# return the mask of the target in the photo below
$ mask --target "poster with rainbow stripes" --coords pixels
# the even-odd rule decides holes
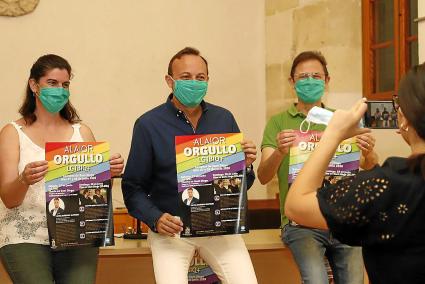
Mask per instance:
[[[180,237],[192,237],[244,233],[249,232],[246,223],[246,179],[245,156],[241,144],[243,137],[242,133],[226,133],[222,134],[215,134],[180,136],[175,136],[176,162],[180,216],[183,223],[183,231]]]
[[[356,143],[355,138],[343,140],[338,147],[334,156],[329,165],[325,175],[324,185],[331,183],[333,183],[342,178],[355,175],[359,171],[360,150]],[[304,133],[295,129],[295,133],[297,137],[289,151],[289,168],[288,183],[291,184],[295,180],[303,165],[305,163],[319,141],[323,133],[322,131],[308,131]]]
[[[48,171],[45,178],[46,204],[46,209],[50,244],[52,249],[56,250],[84,246],[106,246],[114,244],[112,214],[111,178],[109,161],[110,157],[109,146],[108,142],[48,142],[45,147],[45,158],[48,162]]]

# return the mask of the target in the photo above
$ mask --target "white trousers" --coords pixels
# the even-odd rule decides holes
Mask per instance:
[[[248,251],[242,238],[240,235],[229,235],[193,238],[183,238],[166,236],[149,231],[148,239],[152,253],[155,278],[157,284],[188,284],[188,270],[195,251],[198,250],[199,254],[202,258],[212,269],[222,282],[224,284],[258,284]]]

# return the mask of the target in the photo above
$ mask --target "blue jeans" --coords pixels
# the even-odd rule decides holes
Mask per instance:
[[[291,251],[300,271],[302,280],[304,284],[314,283],[317,284],[325,284],[329,283],[324,257],[326,256],[331,267],[335,283],[338,284],[363,284],[364,271],[361,247],[352,247],[341,243],[332,236],[329,231],[316,229],[307,228],[300,226],[293,226],[288,224],[282,230],[282,240]]]

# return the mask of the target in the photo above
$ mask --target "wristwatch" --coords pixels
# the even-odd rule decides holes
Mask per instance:
[[[152,227],[153,232],[158,233],[156,226],[157,222],[158,222],[159,218],[158,218],[154,220]]]

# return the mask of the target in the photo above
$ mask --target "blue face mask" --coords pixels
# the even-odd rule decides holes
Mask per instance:
[[[179,102],[188,107],[192,108],[198,106],[201,102],[205,96],[207,91],[208,83],[207,81],[191,80],[174,80],[173,78],[174,83],[174,87],[173,94],[177,98]]]
[[[296,93],[299,99],[304,102],[307,103],[312,103],[316,102],[320,100],[324,93],[325,85],[325,81],[320,79],[315,79],[310,77],[308,78],[299,80],[295,83],[295,87]]]
[[[39,98],[43,106],[48,112],[52,113],[56,113],[63,109],[64,105],[65,106],[69,99],[70,94],[68,89],[60,88],[41,88]]]

